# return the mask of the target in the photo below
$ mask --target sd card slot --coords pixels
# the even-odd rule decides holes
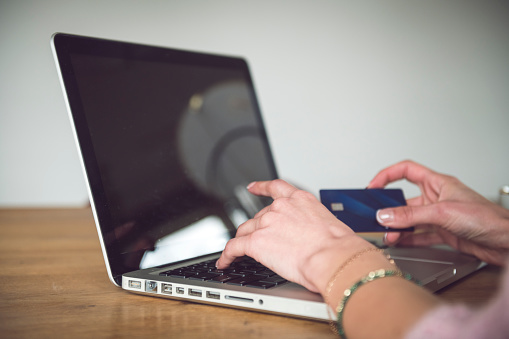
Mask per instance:
[[[235,296],[225,295],[225,299],[231,300],[244,302],[253,303],[254,301],[253,299],[240,297]]]

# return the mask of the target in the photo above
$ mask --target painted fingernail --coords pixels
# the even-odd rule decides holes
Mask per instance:
[[[394,215],[391,209],[385,209],[383,210],[378,210],[376,216],[377,220],[380,224],[384,224],[392,222],[394,219]]]

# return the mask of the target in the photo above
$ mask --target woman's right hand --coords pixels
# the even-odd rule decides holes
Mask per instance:
[[[509,211],[476,193],[454,177],[438,173],[412,161],[403,161],[387,168],[378,173],[367,188],[381,188],[394,181],[405,179],[419,186],[422,196],[407,200],[408,206],[389,208],[378,211],[377,216],[378,220],[382,225],[394,228],[416,227],[416,232],[412,233],[402,232],[391,232],[386,234],[386,243],[390,245],[398,244],[418,246],[427,246],[440,243],[445,243],[460,251],[471,254],[486,262],[499,265],[503,265],[509,249]]]
[[[236,237],[229,241],[217,263],[218,269],[225,269],[237,258],[246,255],[251,257],[288,280],[298,283],[312,291],[323,293],[330,278],[337,266],[353,254],[363,249],[373,247],[370,243],[359,237],[348,227],[340,221],[321,204],[319,200],[310,193],[298,189],[283,180],[275,180],[251,183],[248,187],[249,192],[256,195],[270,197],[274,200],[272,204],[264,208],[256,214],[254,218],[247,221],[238,228]],[[385,257],[381,257],[385,263]]]

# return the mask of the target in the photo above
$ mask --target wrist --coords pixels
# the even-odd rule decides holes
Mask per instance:
[[[334,240],[329,244],[324,245],[321,250],[311,257],[303,274],[307,280],[324,298],[327,303],[334,309],[340,301],[343,295],[344,290],[348,288],[354,283],[366,276],[369,272],[382,269],[389,271],[398,270],[393,261],[389,260],[383,250],[377,248],[363,239],[357,236],[350,236]]]
[[[340,238],[332,239],[327,243],[322,246],[320,250],[310,257],[307,263],[303,267],[302,274],[309,283],[322,295],[326,292],[328,284],[340,266],[357,253],[364,250],[371,249],[377,249],[371,243],[355,235],[350,235]]]

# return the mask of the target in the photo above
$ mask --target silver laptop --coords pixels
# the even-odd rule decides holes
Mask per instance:
[[[327,308],[320,295],[310,292],[301,286],[287,281],[249,258],[238,262],[230,269],[222,271],[215,270],[214,263],[228,240],[234,236],[238,226],[271,201],[248,194],[245,188],[250,181],[276,179],[277,175],[248,67],[242,58],[201,53],[58,33],[52,37],[52,47],[87,182],[90,200],[109,277],[114,284],[130,292],[321,320],[328,320]],[[390,252],[401,269],[410,273],[433,292],[479,268],[481,264],[477,259],[447,250],[390,248]]]

